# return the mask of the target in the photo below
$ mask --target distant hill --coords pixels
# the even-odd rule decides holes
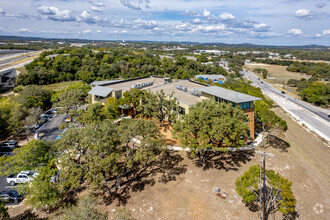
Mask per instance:
[[[328,46],[311,44],[312,45],[292,46],[288,46],[266,45],[258,45],[250,43],[232,44],[227,44],[219,42],[213,42],[205,43],[186,41],[153,41],[141,40],[131,41],[127,40],[124,42],[139,43],[150,43],[173,44],[179,44],[202,45],[212,46],[211,45],[217,46],[221,46],[239,48],[264,48],[283,49],[287,48],[288,49],[325,49],[329,48]],[[70,43],[83,43],[104,42],[121,42],[121,40],[90,40],[84,39],[62,38],[48,38],[34,37],[30,37],[12,36],[0,35],[0,40],[4,41],[8,40],[15,41],[21,41],[19,42],[26,41],[64,41]]]

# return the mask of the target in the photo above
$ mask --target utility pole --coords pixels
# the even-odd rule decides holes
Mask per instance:
[[[260,168],[260,190],[259,196],[260,202],[260,219],[263,220],[267,220],[266,215],[266,174],[265,176],[266,171],[265,166],[266,166],[265,161],[266,156],[271,157],[273,158],[274,156],[273,154],[259,151],[255,151],[256,153],[261,155]],[[261,183],[263,187],[261,188]],[[262,173],[261,175],[261,171],[262,169]],[[261,178],[262,175],[263,177],[264,178]],[[261,215],[261,211],[262,209],[262,213]],[[262,194],[261,192],[262,189]],[[262,183],[263,181],[263,185]]]

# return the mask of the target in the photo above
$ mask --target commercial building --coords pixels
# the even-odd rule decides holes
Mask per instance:
[[[178,103],[178,113],[182,115],[189,113],[189,108],[205,99],[213,99],[218,102],[223,102],[230,103],[234,106],[240,106],[241,108],[249,119],[248,126],[249,124],[249,130],[247,134],[247,138],[254,139],[255,128],[254,111],[254,101],[260,100],[260,98],[237,92],[216,86],[207,86],[203,84],[188,80],[181,80],[173,82],[169,82],[169,80],[165,78],[151,76],[149,77],[144,77],[132,79],[101,83],[91,89],[90,94],[92,103],[101,102],[105,103],[105,102],[108,97],[121,98],[124,92],[129,90],[132,88],[137,88],[149,91],[155,93],[162,90],[167,96],[173,94],[173,98],[176,98]]]
[[[195,79],[201,79],[207,81],[209,79],[210,79],[214,82],[217,82],[221,84],[225,82],[226,78],[224,75],[195,75]]]

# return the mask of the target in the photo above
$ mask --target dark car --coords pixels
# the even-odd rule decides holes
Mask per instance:
[[[23,200],[23,195],[19,194],[16,190],[5,190],[7,191],[2,191],[0,194],[0,200],[5,203],[13,203],[11,202],[17,203]]]
[[[10,155],[13,150],[11,147],[7,146],[1,146],[0,144],[0,156],[6,156]]]
[[[1,141],[0,146],[7,146],[13,149],[17,148],[18,146],[18,142],[16,141],[5,141],[7,142],[2,142]]]
[[[283,94],[285,94],[285,92],[283,91],[280,92]]]

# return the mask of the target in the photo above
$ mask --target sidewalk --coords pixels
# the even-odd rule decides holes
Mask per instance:
[[[251,143],[248,145],[244,147],[236,148],[228,148],[228,151],[234,152],[237,151],[247,151],[255,149],[258,145],[262,142],[263,136],[262,134],[258,134],[257,138]],[[168,146],[167,149],[177,151],[190,151],[190,149],[188,148],[184,148],[176,146]],[[211,148],[210,151],[213,151]]]

